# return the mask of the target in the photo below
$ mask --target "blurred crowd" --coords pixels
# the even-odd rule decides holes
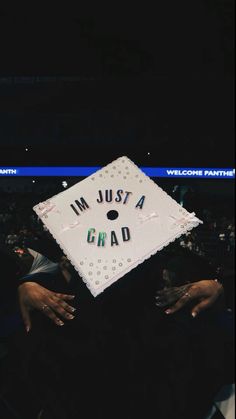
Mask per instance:
[[[27,241],[38,240],[38,239],[48,235],[48,233],[32,209],[35,204],[41,201],[40,197],[38,194],[34,196],[29,193],[21,194],[23,193],[6,193],[0,192],[0,246],[5,245],[19,253],[21,249]]]
[[[197,230],[194,230],[181,237],[180,242],[179,240],[181,246],[208,258],[211,259],[217,259],[220,257],[233,255],[235,247],[235,225],[234,220],[230,217],[225,216],[217,217],[208,210],[203,210],[202,219],[204,224],[199,226]]]

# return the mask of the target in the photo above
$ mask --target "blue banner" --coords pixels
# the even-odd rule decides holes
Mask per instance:
[[[40,176],[49,177],[53,176],[56,177],[85,177],[92,174],[102,167],[98,166],[89,166],[67,167],[3,167],[0,166],[0,177],[5,176],[30,177],[42,177]],[[235,168],[175,168],[170,167],[166,168],[158,167],[139,167],[146,174],[151,177],[178,178],[214,178],[235,179]]]

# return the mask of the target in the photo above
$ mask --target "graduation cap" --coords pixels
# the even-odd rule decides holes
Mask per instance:
[[[67,190],[35,206],[34,210],[43,222],[80,275],[93,295],[96,296],[127,273],[172,242],[178,237],[195,227],[201,222],[194,213],[190,213],[176,202],[130,160],[126,157],[119,158]]]

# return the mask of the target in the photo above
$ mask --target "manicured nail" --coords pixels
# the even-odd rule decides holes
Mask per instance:
[[[165,312],[166,314],[170,314],[171,312],[171,310],[167,309]]]
[[[75,316],[71,315],[72,314],[68,314],[65,316],[69,319],[74,319]]]
[[[60,320],[58,320],[57,323],[58,325],[63,326],[65,324]]]
[[[30,326],[26,326],[26,331],[28,334],[30,330]]]
[[[76,308],[71,308],[71,311],[74,312],[76,311]]]
[[[191,314],[194,319],[197,315],[197,312],[192,312]]]

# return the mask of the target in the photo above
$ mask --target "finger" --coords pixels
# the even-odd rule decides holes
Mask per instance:
[[[29,310],[26,306],[22,305],[21,305],[20,309],[21,309],[22,318],[27,332],[28,334],[31,328],[31,321],[30,317]]]
[[[165,296],[167,297],[157,298],[156,297],[156,301],[155,303],[157,307],[163,307],[171,305],[176,302],[179,298],[180,297],[175,297],[171,296],[173,297],[167,296],[169,297]]]
[[[180,289],[181,288],[175,287],[170,287],[172,288],[167,288],[157,291],[156,295],[161,297],[166,295],[167,294],[171,293],[169,292],[174,292]]]
[[[191,301],[193,297],[188,293],[185,293],[172,307],[168,308],[165,312],[167,314],[172,314],[176,312],[182,308],[186,305]]]
[[[65,319],[70,320],[74,319],[74,315],[65,310],[61,302],[56,302],[56,301],[52,299],[51,302],[50,306],[53,311],[58,315],[58,314]]]
[[[64,294],[58,293],[54,293],[54,295],[58,298],[65,300],[73,300],[75,297],[75,295]]]
[[[77,309],[68,304],[63,300],[57,297],[54,297],[53,299],[55,303],[57,303],[63,307],[64,309],[65,310],[70,313],[74,313],[76,310]]]
[[[178,299],[184,295],[186,291],[180,290],[172,290],[165,293],[165,294],[163,293],[162,295],[158,295],[155,297],[157,301],[167,301],[174,298]]]
[[[211,306],[212,304],[212,300],[213,299],[210,298],[206,299],[197,304],[192,310],[191,314],[194,318],[201,312],[205,310]]]
[[[181,296],[190,289],[190,286],[188,285],[183,285],[185,286],[177,287],[173,287],[159,291],[157,292],[156,297],[157,299],[162,298],[168,298],[169,296],[173,296],[173,295],[177,296]]]
[[[169,305],[166,301],[156,301],[155,305],[158,307],[163,308]]]
[[[179,299],[182,295],[183,294],[167,293],[165,295],[157,296],[155,297],[156,303],[161,304],[168,304],[168,302],[170,302],[174,299]]]
[[[172,305],[178,301],[185,293],[186,295],[186,289],[182,288],[173,288],[165,292],[165,294],[159,295],[156,298],[156,304],[158,307],[162,307]]]
[[[55,324],[59,326],[63,326],[64,324],[62,320],[58,318],[53,310],[47,305],[43,305],[41,309],[42,313],[51,319]]]

